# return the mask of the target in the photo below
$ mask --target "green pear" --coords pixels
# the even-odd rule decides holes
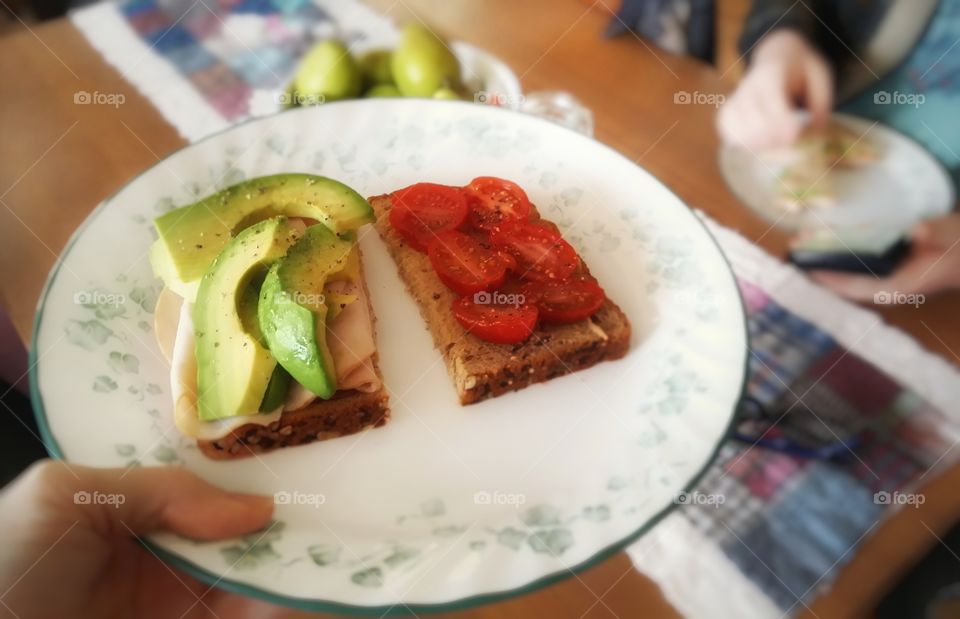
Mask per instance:
[[[418,23],[408,23],[403,27],[400,42],[392,56],[391,64],[394,81],[402,94],[409,97],[430,97],[441,88],[458,88],[460,84],[460,63],[443,40],[426,27]]]
[[[362,76],[359,66],[344,44],[335,40],[325,40],[316,44],[302,59],[294,80],[293,86],[297,96],[304,98],[322,98],[326,101],[354,98],[360,95],[362,87]]]
[[[366,91],[363,97],[370,98],[381,98],[402,97],[402,95],[395,85],[391,84],[380,84],[374,86]]]
[[[462,97],[455,91],[449,88],[441,88],[434,92],[431,98],[441,100],[462,100]]]
[[[378,49],[366,52],[359,58],[358,63],[364,78],[364,82],[368,88],[386,84],[393,85],[394,81],[392,73],[391,62],[392,53],[390,50]]]

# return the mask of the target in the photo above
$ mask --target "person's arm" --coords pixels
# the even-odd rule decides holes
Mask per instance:
[[[814,127],[825,126],[832,110],[834,98],[834,83],[830,66],[825,58],[797,30],[776,28],[764,36],[751,51],[751,61],[749,69],[734,92],[720,109],[717,118],[719,132],[724,141],[755,151],[789,145],[798,138],[805,125],[804,119],[796,112],[802,107],[810,113],[810,124]]]
[[[740,53],[750,62],[753,51],[764,37],[779,30],[790,30],[796,32],[827,60],[834,74],[850,54],[848,48],[852,45],[844,23],[846,13],[842,9],[843,1],[831,0],[807,0],[801,3],[794,0],[754,0],[747,16],[739,41]]]
[[[747,73],[718,115],[718,128],[724,140],[756,150],[789,145],[798,137],[805,123],[796,112],[804,108],[809,114],[812,127],[825,126],[834,105],[838,70],[846,63],[852,40],[849,27],[858,3],[847,0],[809,0],[802,2],[787,0],[754,0],[740,40],[740,48],[748,65]],[[882,12],[871,6],[869,21],[873,22]]]
[[[926,296],[949,290],[960,289],[960,212],[952,214],[917,224],[911,234],[912,248],[908,257],[893,274],[883,278],[870,275],[856,275],[825,271],[814,272],[810,275],[817,281],[840,295],[856,301],[883,304],[893,302],[900,303],[899,295],[910,295],[911,302],[924,303]]]

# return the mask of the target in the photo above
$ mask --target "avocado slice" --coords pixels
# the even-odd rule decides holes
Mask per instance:
[[[168,287],[189,301],[196,299],[199,281],[214,259],[229,242],[233,235],[254,223],[280,215],[313,219],[325,225],[336,234],[348,232],[374,220],[373,210],[367,201],[350,187],[329,178],[306,174],[282,174],[253,178],[206,197],[197,202],[171,211],[154,221],[159,237],[151,248],[150,259],[154,271]]]
[[[284,255],[300,236],[300,229],[283,216],[260,222],[242,231],[225,245],[200,280],[193,312],[198,372],[198,401],[199,419],[208,421],[241,415],[255,414],[259,411],[276,365],[276,359],[262,343],[256,329],[257,322],[251,314],[251,286],[255,290],[264,270]]]
[[[290,375],[283,367],[278,364],[274,369],[268,384],[260,406],[260,412],[267,413],[274,411],[284,403],[291,379]]]
[[[323,290],[328,278],[352,266],[353,242],[339,237],[321,224],[309,227],[304,234],[290,249],[286,256],[275,263],[268,272],[261,289],[258,310],[261,331],[276,361],[296,380],[308,390],[324,399],[331,397],[337,390],[335,365],[326,343],[326,323],[329,311]]]

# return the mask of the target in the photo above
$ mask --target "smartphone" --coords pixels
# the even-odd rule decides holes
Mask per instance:
[[[789,261],[804,270],[828,270],[886,276],[893,272],[910,252],[911,244],[910,239],[901,230],[893,231],[843,231],[837,232],[827,229],[812,231],[806,231],[799,234],[792,245],[789,255]]]

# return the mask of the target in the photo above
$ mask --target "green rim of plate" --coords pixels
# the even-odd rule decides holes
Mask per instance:
[[[490,592],[439,603],[397,604],[377,606],[360,606],[325,600],[298,598],[270,592],[255,586],[228,579],[198,566],[182,555],[165,549],[143,537],[138,540],[150,552],[165,562],[209,585],[237,594],[300,610],[363,616],[384,616],[457,611],[506,600],[534,592],[578,574],[608,559],[644,535],[676,508],[677,503],[671,502],[634,532],[598,551],[577,565],[559,570],[512,589]],[[297,108],[268,116],[247,120],[212,134],[176,150],[125,183],[93,210],[71,236],[50,272],[41,294],[35,314],[28,360],[31,401],[45,447],[55,459],[65,460],[63,452],[49,427],[39,387],[37,343],[47,296],[60,268],[74,245],[86,228],[124,188],[167,159],[194,146],[241,126],[274,118],[280,114],[314,113],[331,105],[392,105],[393,101],[358,100],[329,103],[317,108]],[[737,409],[745,394],[749,373],[749,334],[744,301],[731,265],[716,239],[700,218],[680,199],[690,217],[701,227],[720,254],[737,295],[743,321],[744,345],[748,354],[744,358],[743,379],[725,430],[705,463],[683,488],[684,492],[691,492],[707,472],[730,435],[735,422]],[[570,132],[590,141],[614,155],[639,167],[612,147],[541,118],[523,115],[529,121],[542,123],[552,128]],[[477,106],[470,102],[423,100],[427,106]],[[521,113],[488,105],[485,109],[513,116]],[[654,177],[659,182],[669,189],[667,185]]]

